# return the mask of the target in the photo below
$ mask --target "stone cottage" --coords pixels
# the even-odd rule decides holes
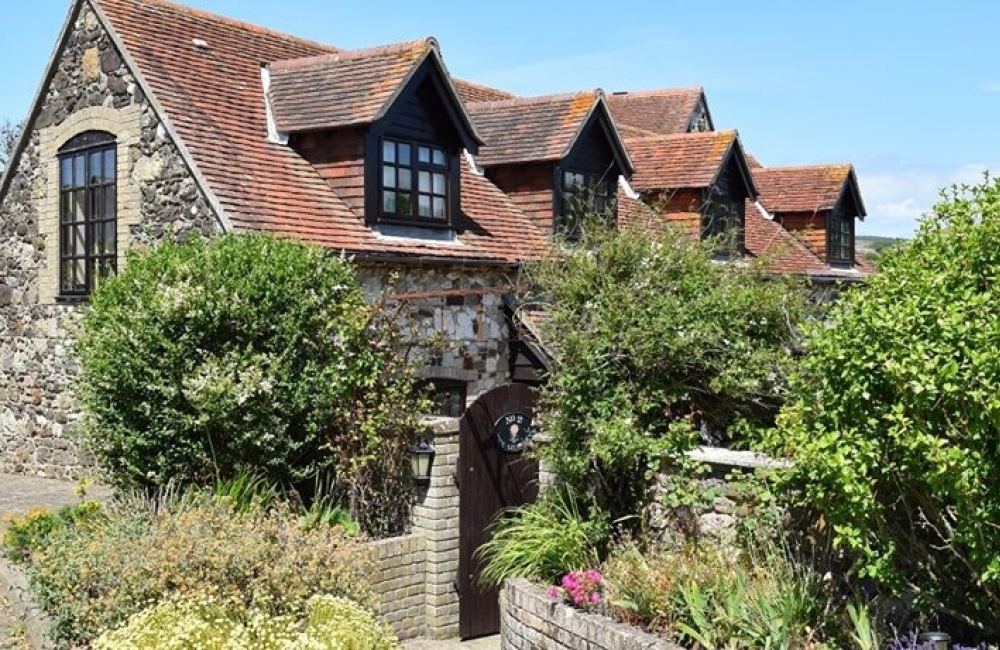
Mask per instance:
[[[489,97],[489,90],[450,79],[434,40],[348,53],[158,0],[79,0],[72,6],[0,192],[0,471],[75,476],[86,467],[74,433],[78,417],[73,385],[78,369],[67,343],[74,318],[92,290],[123,264],[126,250],[199,234],[246,231],[292,236],[353,254],[368,293],[390,292],[409,305],[422,330],[443,333],[449,345],[423,373],[441,387],[441,403],[462,410],[466,401],[508,379],[507,326],[502,296],[510,292],[519,262],[539,255],[546,238],[514,203],[468,162],[482,142],[459,94],[463,89]],[[386,285],[393,272],[401,279],[395,287]]]
[[[702,88],[605,94],[600,89],[567,95],[526,98],[451,77],[434,38],[350,52],[159,0],[75,0],[6,173],[0,182],[0,471],[71,477],[86,471],[87,461],[78,444],[74,383],[78,370],[70,345],[73,322],[88,294],[124,265],[126,251],[199,233],[258,232],[298,238],[351,255],[369,296],[389,293],[415,318],[422,335],[442,336],[447,345],[421,372],[435,387],[442,415],[459,416],[479,395],[512,382],[538,383],[541,354],[510,301],[521,263],[545,254],[552,236],[567,229],[576,203],[629,218],[641,197],[668,193],[686,198],[655,218],[681,223],[699,237],[730,226],[743,232],[742,255],[765,255],[779,272],[842,280],[862,279],[867,269],[853,255],[854,220],[865,215],[852,170],[836,175],[842,190],[762,168],[744,151],[734,131],[716,132]],[[724,196],[732,213],[722,219],[707,213],[705,196]],[[784,203],[789,183],[802,195],[791,208]]]

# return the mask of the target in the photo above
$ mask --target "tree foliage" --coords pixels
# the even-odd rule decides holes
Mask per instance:
[[[597,492],[599,503],[616,515],[634,514],[646,496],[644,476],[663,454],[684,452],[702,439],[732,438],[742,425],[772,424],[784,397],[796,326],[809,311],[806,289],[792,281],[768,277],[757,264],[716,262],[719,241],[699,242],[669,227],[654,232],[626,228],[619,231],[599,227],[585,229],[579,243],[563,245],[555,256],[528,269],[536,292],[527,299],[544,309],[543,338],[556,357],[543,397],[541,420],[552,441],[542,451],[560,476],[583,495]]]
[[[398,330],[378,307],[366,304],[349,263],[319,248],[268,237],[231,235],[207,241],[170,244],[133,256],[121,274],[103,284],[93,297],[82,323],[78,346],[83,368],[81,386],[87,429],[96,455],[117,485],[147,487],[173,482],[206,484],[247,471],[288,487],[323,475],[327,496],[341,499],[369,532],[382,535],[403,526],[407,511],[406,451],[423,405],[412,390],[412,374]]]
[[[794,394],[768,444],[795,459],[798,467],[788,480],[802,484],[807,503],[818,509],[839,543],[858,554],[860,572],[896,589],[914,591],[925,602],[966,621],[997,630],[1000,607],[1000,452],[1000,234],[1000,181],[988,179],[982,185],[951,188],[922,224],[914,241],[889,251],[866,290],[843,296],[827,323],[811,328],[804,365],[793,381]]]
[[[13,155],[20,132],[20,127],[9,120],[4,120],[0,125],[0,177],[5,172],[7,165]]]

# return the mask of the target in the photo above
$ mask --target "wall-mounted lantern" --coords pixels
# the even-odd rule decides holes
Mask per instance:
[[[920,635],[918,640],[921,644],[925,644],[932,650],[949,650],[951,642],[951,636],[942,632],[928,632]]]
[[[435,453],[435,449],[431,441],[425,438],[421,438],[413,445],[409,449],[414,483],[418,485],[425,486],[430,484],[433,460]]]

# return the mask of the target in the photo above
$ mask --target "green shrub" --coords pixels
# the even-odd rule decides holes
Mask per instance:
[[[205,485],[249,472],[272,484],[286,487],[322,474],[333,477],[332,496],[349,507],[366,529],[375,534],[393,534],[404,528],[409,503],[397,495],[407,493],[406,451],[423,405],[412,389],[412,368],[404,357],[402,335],[377,306],[367,305],[349,262],[321,248],[265,236],[231,235],[164,246],[132,256],[123,272],[101,285],[83,319],[77,348],[82,362],[82,403],[92,449],[117,486],[147,488],[171,482]]]
[[[103,525],[85,529],[67,527],[56,531],[33,557],[28,579],[41,606],[54,618],[54,637],[66,645],[94,640],[102,630],[113,628],[135,613],[171,594],[205,594],[277,614],[301,615],[307,599],[321,592],[371,605],[373,597],[367,582],[369,557],[360,540],[336,528],[303,526],[301,514],[280,501],[270,508],[240,513],[227,504],[208,498],[187,498],[161,501],[144,508],[134,503],[110,510]]]
[[[67,526],[89,526],[103,513],[101,503],[94,501],[85,501],[79,504],[63,507],[56,514],[44,508],[33,509],[20,518],[16,516],[7,518],[3,539],[3,549],[14,562],[25,563],[29,561],[35,551],[45,545],[51,536],[57,531]]]
[[[347,599],[325,595],[311,598],[306,605],[304,617],[273,615],[257,610],[246,611],[213,597],[201,596],[169,599],[132,616],[122,628],[104,633],[93,644],[94,650],[242,650],[250,648],[257,650],[394,650],[398,645],[391,630],[375,620],[369,611]]]
[[[552,440],[541,451],[555,472],[582,494],[595,494],[598,502],[614,519],[639,513],[649,494],[646,479],[663,454],[680,455],[700,441],[699,432],[710,439],[731,436],[743,425],[771,425],[783,400],[792,359],[787,350],[796,342],[796,325],[809,313],[807,292],[800,283],[768,277],[757,264],[719,264],[715,259],[717,242],[701,243],[669,227],[660,231],[588,229],[578,244],[563,246],[556,256],[528,268],[537,290],[525,300],[544,308],[547,317],[541,324],[543,343],[557,352],[543,395],[541,417]]]
[[[541,580],[553,585],[565,572],[594,567],[599,561],[599,551],[605,544],[610,531],[607,518],[592,513],[584,518],[572,493],[564,489],[545,495],[537,502],[500,515],[493,528],[491,539],[475,552],[488,563],[479,578],[484,584],[499,585],[507,578],[520,577]]]
[[[1000,466],[1000,348],[1000,180],[988,180],[981,185],[953,189],[922,224],[914,240],[887,253],[864,291],[844,295],[824,325],[811,328],[803,370],[794,380],[794,393],[766,447],[796,460],[785,488],[801,487],[805,505],[818,510],[840,547],[853,552],[859,573],[893,589],[917,594],[917,603],[1000,634],[1000,490],[996,489]]]

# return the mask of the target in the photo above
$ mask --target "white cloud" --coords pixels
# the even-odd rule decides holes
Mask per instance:
[[[940,189],[956,184],[980,182],[985,169],[1000,170],[1000,165],[968,164],[956,168],[914,167],[886,171],[868,172],[862,167],[858,170],[860,189],[868,211],[866,219],[859,227],[859,234],[911,237],[920,218],[938,202]]]
[[[1000,82],[986,82],[981,85],[982,90],[988,93],[995,94],[1000,94]]]

